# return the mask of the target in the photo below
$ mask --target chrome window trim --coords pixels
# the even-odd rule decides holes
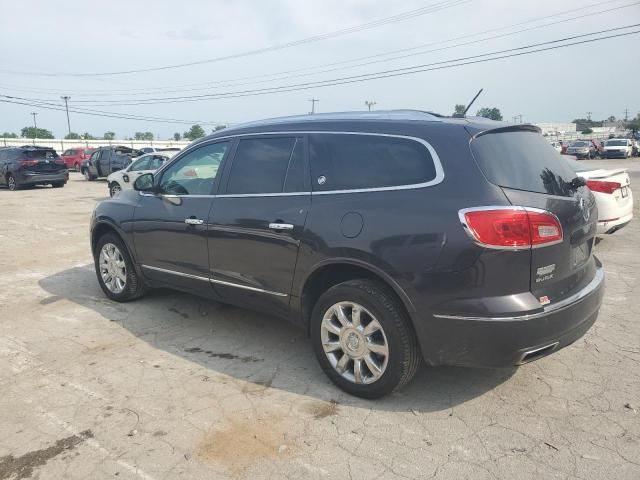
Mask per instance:
[[[590,295],[601,285],[605,278],[604,268],[598,268],[592,280],[581,290],[564,299],[552,304],[547,305],[542,311],[537,313],[513,316],[499,317],[465,316],[442,314],[433,314],[434,317],[442,319],[467,320],[488,321],[516,321],[533,319],[545,316],[562,310],[571,306],[575,303]]]
[[[288,297],[288,294],[266,290],[255,287],[237,284],[220,280],[213,279],[199,276],[152,266],[141,264],[142,268],[159,272],[176,275],[181,277],[204,281],[211,283],[234,287],[247,290],[261,293],[265,293],[276,296],[284,297]]]
[[[181,151],[179,156],[177,155],[155,172],[154,176],[162,173],[164,169],[192,150],[217,142],[255,136],[297,136],[315,134],[348,135],[374,136],[406,139],[420,143],[427,149],[433,160],[436,175],[432,180],[416,184],[358,189],[329,190],[325,191],[295,192],[290,192],[255,194],[229,194],[203,195],[197,197],[228,198],[283,196],[308,195],[320,195],[354,193],[361,193],[415,189],[433,186],[443,182],[445,175],[440,158],[435,150],[429,142],[417,137],[393,134],[366,132],[340,131],[326,131],[307,130],[303,131],[281,131],[246,133],[240,133],[218,137],[188,147]],[[176,195],[176,197],[190,197],[195,195]]]
[[[495,250],[513,251],[530,250],[556,245],[564,241],[564,229],[558,217],[552,212],[539,208],[508,205],[504,206],[492,205],[494,206],[482,206],[465,208],[458,211],[458,216],[465,232],[475,244],[483,248]],[[482,243],[477,239],[466,222],[465,214],[469,212],[478,211],[487,211],[490,210],[507,210],[528,211],[547,214],[553,216],[558,222],[562,229],[562,238],[558,240],[538,245],[516,246],[497,246]]]

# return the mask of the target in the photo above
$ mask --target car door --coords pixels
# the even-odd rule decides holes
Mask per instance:
[[[100,150],[100,155],[96,166],[97,170],[96,174],[99,176],[106,176],[111,173],[110,170],[110,164],[111,150],[107,149]]]
[[[6,180],[8,169],[9,160],[10,154],[9,156],[10,151],[7,149],[0,149],[0,183],[6,184]]]
[[[289,308],[289,298],[297,256],[311,200],[306,157],[306,142],[303,136],[268,135],[247,137],[239,139],[232,161],[225,171],[225,189],[217,197],[209,219],[209,250],[211,270],[211,280],[220,296],[229,302],[267,310],[273,313],[286,315]]]
[[[217,187],[222,162],[230,148],[231,141],[219,141],[195,147],[186,151],[165,168],[158,172],[154,181],[156,193],[141,193],[134,215],[133,234],[137,263],[141,264],[145,276],[153,281],[204,295],[212,295],[213,290],[209,282],[209,262],[207,246],[207,221]]]

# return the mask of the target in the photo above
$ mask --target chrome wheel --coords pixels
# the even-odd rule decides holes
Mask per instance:
[[[328,360],[335,370],[344,378],[356,384],[370,384],[379,380],[384,373],[388,364],[389,350],[387,339],[381,324],[372,314],[361,305],[351,302],[340,302],[330,307],[324,314],[321,325],[321,337],[323,349]]]
[[[114,181],[111,185],[110,190],[110,196],[113,197],[117,194],[121,192],[122,189],[121,188],[119,184],[115,182]]]
[[[99,269],[101,277],[105,285],[110,292],[117,294],[123,291],[126,285],[126,264],[123,256],[118,247],[111,243],[106,243],[101,250],[99,260]]]
[[[9,190],[13,191],[16,190],[16,183],[15,179],[11,174],[8,178],[8,186]]]

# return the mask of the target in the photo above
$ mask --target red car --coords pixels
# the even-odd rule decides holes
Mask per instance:
[[[64,151],[61,156],[65,163],[68,169],[74,169],[79,172],[83,161],[89,158],[95,149],[93,148],[73,148]]]

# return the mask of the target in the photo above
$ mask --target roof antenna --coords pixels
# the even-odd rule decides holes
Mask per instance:
[[[468,105],[462,114],[455,114],[452,116],[459,118],[464,118],[469,110],[473,104],[483,91],[483,88],[481,88]]]

